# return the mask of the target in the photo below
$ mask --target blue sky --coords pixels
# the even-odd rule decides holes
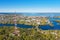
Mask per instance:
[[[0,0],[0,12],[16,12],[14,11],[19,12],[60,12],[60,0]]]

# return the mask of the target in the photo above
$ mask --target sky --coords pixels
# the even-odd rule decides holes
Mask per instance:
[[[60,12],[60,0],[0,0],[0,12]]]

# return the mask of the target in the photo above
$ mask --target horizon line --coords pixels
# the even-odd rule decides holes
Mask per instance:
[[[0,12],[1,13],[60,13],[60,12]]]

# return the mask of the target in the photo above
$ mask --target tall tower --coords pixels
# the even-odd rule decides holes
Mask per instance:
[[[14,30],[13,34],[17,35],[15,36],[20,36],[19,32],[20,34],[20,32],[17,27],[17,17],[18,16],[14,15],[14,21],[13,19],[14,23],[15,27],[14,25]],[[15,11],[15,13],[16,13],[16,12]]]
[[[2,14],[1,18],[3,24],[4,22],[4,16]]]

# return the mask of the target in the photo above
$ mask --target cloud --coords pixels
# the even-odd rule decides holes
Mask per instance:
[[[0,12],[43,12],[41,13],[50,12],[59,12],[60,14],[60,9],[54,8],[31,8],[27,9],[29,8],[25,9],[21,8],[22,9],[8,9],[10,10],[6,9],[0,10]]]

